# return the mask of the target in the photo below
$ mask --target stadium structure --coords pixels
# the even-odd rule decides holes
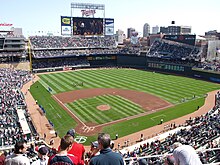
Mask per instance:
[[[135,162],[139,159],[146,159],[149,164],[164,164],[164,156],[172,154],[171,147],[174,142],[179,142],[193,146],[204,164],[216,164],[220,163],[219,154],[220,149],[219,128],[220,99],[219,86],[220,78],[217,65],[211,66],[203,62],[204,49],[196,45],[196,35],[163,35],[155,38],[152,43],[148,40],[136,38],[136,42],[125,41],[124,45],[117,46],[114,34],[114,18],[106,18],[104,13],[101,18],[94,17],[98,9],[105,13],[105,5],[75,3],[71,5],[71,16],[61,16],[61,36],[32,36],[28,38],[14,35],[12,31],[8,31],[0,37],[0,70],[1,82],[0,107],[1,127],[0,150],[10,152],[17,139],[24,139],[31,143],[43,143],[52,149],[54,141],[58,141],[69,129],[74,128],[78,135],[76,139],[86,145],[95,140],[99,132],[107,132],[113,137],[119,134],[120,138],[115,140],[114,148],[122,154],[128,165],[131,160]],[[28,155],[32,161],[36,157],[36,153],[29,151]],[[82,17],[74,16],[76,10],[81,10]],[[215,71],[206,70],[213,67]],[[55,132],[59,137],[54,138]]]

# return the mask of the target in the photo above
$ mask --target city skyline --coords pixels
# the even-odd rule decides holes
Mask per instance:
[[[206,31],[215,30],[220,31],[220,23],[216,18],[220,13],[218,6],[220,5],[220,1],[216,0],[193,0],[195,1],[186,0],[182,1],[170,0],[165,1],[161,0],[156,1],[150,0],[141,0],[137,1],[123,0],[118,1],[114,0],[109,1],[105,0],[82,0],[73,2],[78,3],[86,3],[105,4],[105,13],[101,13],[97,11],[95,17],[102,17],[103,15],[107,18],[115,18],[114,32],[119,29],[123,30],[126,35],[127,31],[127,28],[135,28],[139,33],[143,34],[143,27],[145,23],[149,23],[152,33],[152,27],[157,26],[170,26],[171,21],[175,21],[177,26],[192,26],[192,34],[203,35]],[[11,23],[15,27],[22,28],[24,35],[34,35],[40,31],[56,33],[61,31],[60,20],[60,16],[71,16],[71,11],[70,4],[74,1],[68,0],[64,1],[58,0],[49,0],[45,1],[41,0],[35,1],[20,0],[18,4],[13,1],[2,0],[5,2],[0,5],[0,23]],[[73,12],[73,16],[79,16],[79,13]]]

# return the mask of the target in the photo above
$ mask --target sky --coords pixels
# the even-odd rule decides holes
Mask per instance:
[[[102,17],[104,13],[105,18],[114,18],[115,22],[114,27],[115,31],[119,29],[123,30],[127,35],[127,28],[131,27],[136,29],[140,35],[143,31],[143,24],[148,23],[152,29],[153,26],[167,26],[171,25],[171,21],[175,21],[176,25],[192,26],[192,34],[203,35],[206,31],[215,30],[220,31],[220,12],[219,8],[220,4],[220,0],[76,0],[6,0],[0,0],[0,23],[9,23],[13,24],[13,27],[22,28],[25,36],[32,35],[36,35],[39,31],[56,33],[61,31],[60,16],[71,16],[71,12],[70,3],[86,3],[105,4],[105,13],[101,11],[97,11],[95,17]],[[80,16],[80,10],[74,9],[76,10],[72,10],[73,16]]]

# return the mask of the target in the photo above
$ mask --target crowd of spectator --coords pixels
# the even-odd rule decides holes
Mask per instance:
[[[116,42],[114,38],[114,37],[109,36],[101,37],[71,37],[53,36],[31,36],[30,39],[33,49],[42,48],[54,48],[52,49],[59,48],[105,48],[116,47]]]
[[[31,121],[31,119],[28,113],[27,112],[26,105],[23,94],[19,91],[25,83],[31,80],[31,75],[26,71],[20,71],[18,70],[1,68],[0,71],[0,147],[11,146],[9,145],[14,145],[17,140],[22,140],[20,139],[27,140],[27,141],[32,140],[33,136],[36,132]],[[23,132],[18,116],[17,112],[18,108],[22,109],[26,118],[27,121],[31,127],[32,133],[28,135],[24,135]]]
[[[24,38],[24,36],[22,35],[15,35],[11,32],[9,32],[5,34],[0,34],[0,37],[7,38]]]
[[[118,50],[114,48],[115,49],[89,49],[75,50],[77,49],[67,50],[62,49],[56,50],[48,50],[50,49],[44,50],[37,50],[33,51],[33,57],[36,58],[49,58],[64,57],[68,57],[81,56],[85,56],[101,54],[117,54],[118,52]]]
[[[140,47],[124,46],[126,47],[124,47],[120,49],[119,48],[119,53],[122,54],[135,54],[139,55],[140,53]]]
[[[163,39],[155,39],[155,40],[151,46],[150,49],[147,54],[149,56],[151,56],[163,58],[183,59],[185,58],[190,59],[199,59],[200,53],[200,52],[199,48],[185,44],[180,43],[172,41],[170,41]]]
[[[220,91],[216,95],[216,105],[209,112],[204,115],[197,117],[193,119],[191,118],[187,120],[184,126],[185,128],[180,129],[173,134],[169,134],[165,139],[147,142],[137,147],[133,150],[123,154],[123,156],[127,161],[128,159],[127,163],[135,157],[147,157],[146,160],[149,164],[163,164],[164,162],[163,155],[171,154],[173,149],[172,147],[174,143],[179,142],[183,144],[190,145],[195,149],[200,150],[198,153],[202,162],[207,164],[210,163],[220,162],[220,144],[219,140],[220,130]],[[208,148],[209,150],[204,152],[202,150]],[[210,150],[212,148],[219,148],[216,150]]]
[[[26,57],[27,56],[27,52],[25,51],[0,51],[0,58],[3,57],[20,57],[25,56]]]
[[[220,65],[219,61],[213,61],[211,62],[207,61],[203,61],[205,62],[201,62],[200,66],[197,68],[203,69],[201,70],[214,71],[219,72],[220,70]]]
[[[36,61],[32,64],[32,68],[34,69],[47,68],[64,67],[86,67],[91,65],[89,64],[88,60],[84,59],[79,59],[60,58],[62,59],[54,60],[49,60],[45,61],[44,59],[44,61],[38,60],[40,61]]]

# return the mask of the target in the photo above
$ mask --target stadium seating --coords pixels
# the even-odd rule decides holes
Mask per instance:
[[[116,42],[114,37],[106,37],[108,36],[102,37],[71,37],[51,36],[31,36],[30,39],[32,47],[32,54],[34,58],[51,58],[64,57],[68,57],[86,55],[108,54],[115,54],[119,52],[116,48]]]
[[[116,54],[118,53],[117,49],[92,49],[76,50],[50,50],[46,49],[48,50],[37,50],[33,51],[33,57],[36,58],[50,58],[63,57],[86,56],[90,55],[105,54]]]
[[[20,90],[24,84],[31,80],[31,75],[26,71],[22,71],[10,69],[6,69],[2,68],[0,70],[0,89],[1,87],[0,94],[0,148],[4,148],[6,146],[14,145],[17,140],[21,140],[21,139],[29,141],[33,140],[33,138],[37,133],[34,127],[33,126],[31,119],[27,111],[25,102],[24,97]],[[23,125],[21,124],[22,120],[28,121],[27,122],[27,126],[30,130],[30,132],[25,133],[23,129]]]
[[[15,57],[26,56],[27,52],[26,54],[26,51],[1,51],[0,53],[0,57]]]
[[[30,39],[33,49],[41,48],[48,48],[52,49],[59,48],[103,48],[116,47],[116,43],[114,37],[71,37],[53,36],[31,36]]]
[[[151,57],[156,57],[172,59],[195,59],[200,58],[200,51],[197,47],[184,44],[172,41],[164,40],[166,39],[155,39],[148,52],[147,55]]]
[[[171,154],[172,149],[171,147],[175,142],[179,142],[193,146],[197,150],[199,155],[202,162],[206,164],[211,163],[215,163],[220,161],[219,157],[220,153],[220,146],[219,139],[220,131],[219,127],[220,117],[220,91],[216,95],[216,105],[209,112],[202,116],[187,120],[183,128],[179,129],[179,130],[172,134],[170,133],[165,139],[153,141],[154,140],[144,142],[138,147],[125,153],[122,153],[123,157],[126,159],[128,163],[136,157],[144,157],[149,164],[163,164],[163,155]],[[129,151],[129,148],[125,149]],[[205,150],[207,148],[210,150]]]
[[[75,58],[71,59],[66,59],[64,58],[59,60],[53,61],[35,61],[35,64],[34,62],[32,66],[33,68],[34,69],[47,68],[64,67],[85,67],[90,66],[89,62],[87,60],[73,59]]]

